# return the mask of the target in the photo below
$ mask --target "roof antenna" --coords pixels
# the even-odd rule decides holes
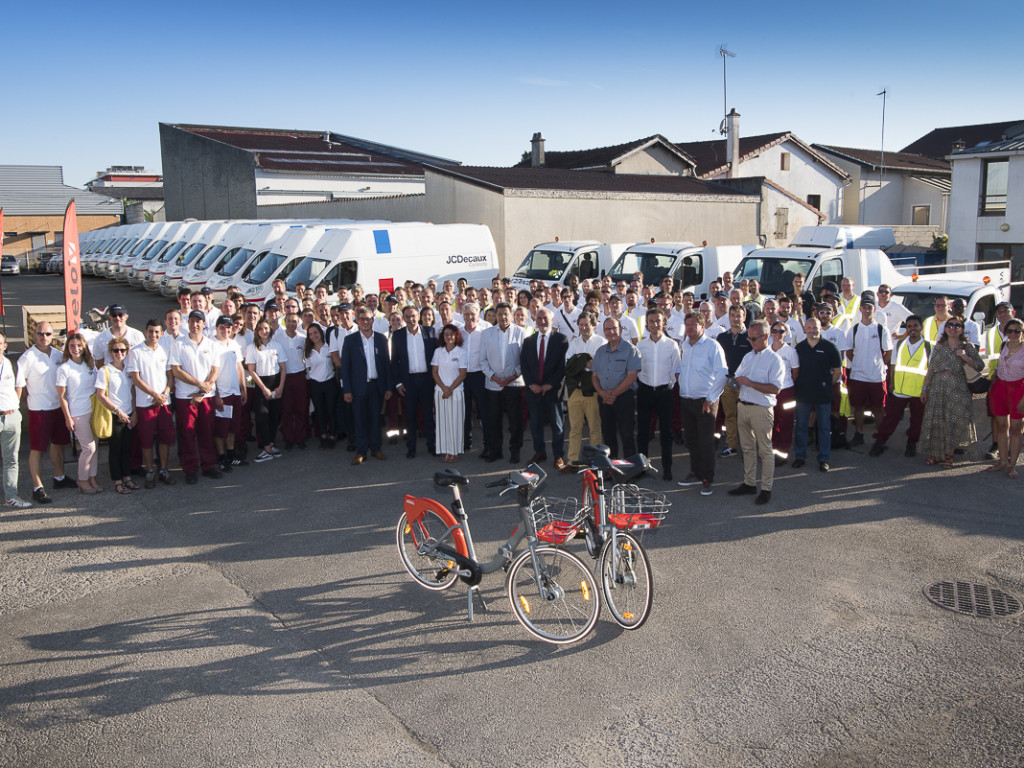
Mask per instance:
[[[883,102],[882,107],[881,130],[880,161],[880,184],[884,179],[884,130],[885,112],[887,89],[883,88],[884,89],[875,96],[882,96]]]
[[[723,118],[720,124],[719,133],[723,136],[727,134],[727,122],[726,117],[728,113],[727,100],[727,85],[726,68],[727,58],[736,56],[737,55],[727,50],[724,43],[719,47],[718,51],[722,58],[723,66]]]

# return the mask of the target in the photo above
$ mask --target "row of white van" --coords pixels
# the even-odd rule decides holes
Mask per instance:
[[[228,286],[237,285],[247,300],[259,304],[272,294],[272,281],[284,279],[291,293],[300,282],[311,288],[324,284],[332,295],[338,287],[359,284],[367,291],[390,289],[408,278],[420,282],[467,277],[472,283],[487,284],[498,272],[497,252],[489,229],[483,225],[455,224],[437,225],[421,222],[335,220],[230,220],[145,223],[84,232],[79,239],[83,273],[105,277],[173,297],[182,285],[194,291],[209,286],[217,303],[226,296]]]

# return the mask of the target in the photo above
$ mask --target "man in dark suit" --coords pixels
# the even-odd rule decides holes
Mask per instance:
[[[523,342],[521,356],[521,369],[525,386],[525,396],[535,453],[530,462],[539,462],[547,459],[544,432],[545,417],[550,423],[552,432],[552,449],[555,470],[565,467],[564,454],[563,425],[559,393],[565,376],[565,364],[569,341],[564,334],[551,330],[553,314],[550,310],[540,309],[536,317],[536,333],[530,336]]]
[[[383,403],[391,397],[391,383],[387,339],[381,334],[373,331],[373,313],[365,307],[359,310],[357,317],[359,331],[346,337],[343,344],[341,359],[341,375],[345,402],[352,404],[355,425],[356,455],[351,463],[358,465],[365,462],[367,453],[382,461],[387,458],[382,451],[381,414]]]
[[[403,398],[406,423],[407,457],[414,458],[416,454],[417,412],[422,414],[427,446],[431,455],[435,454],[435,430],[433,410],[433,394],[434,384],[431,371],[431,363],[437,344],[435,328],[419,326],[419,313],[415,307],[407,307],[402,311],[406,327],[395,332],[392,337],[391,379],[398,394]]]

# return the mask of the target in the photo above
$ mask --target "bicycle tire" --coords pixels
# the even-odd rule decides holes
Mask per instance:
[[[533,556],[528,548],[513,562],[508,572],[506,591],[516,619],[535,638],[554,644],[569,644],[582,639],[594,629],[600,612],[600,598],[593,575],[580,559],[567,551],[553,547],[541,547],[534,550],[542,572],[541,580],[550,592],[547,599],[539,592]]]
[[[420,555],[414,541],[412,525],[403,511],[396,528],[396,542],[403,567],[420,586],[432,591],[442,591],[451,587],[458,577],[455,564],[443,555]],[[440,540],[449,531],[449,525],[435,512],[427,510],[416,524],[417,538]]]
[[[606,540],[599,557],[599,565],[595,570],[599,572],[604,600],[617,624],[628,630],[639,629],[646,621],[649,615],[653,598],[653,576],[646,553],[638,539],[629,533],[620,532]]]

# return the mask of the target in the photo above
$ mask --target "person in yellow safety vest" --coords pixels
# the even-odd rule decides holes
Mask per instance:
[[[847,318],[850,325],[854,324],[860,321],[859,307],[860,307],[861,297],[855,291],[855,281],[849,277],[845,277],[841,282],[841,293],[839,297],[840,309],[841,314]]]
[[[910,409],[910,423],[907,432],[907,443],[904,456],[911,457],[916,456],[916,446],[919,439],[924,411],[921,395],[928,368],[931,344],[922,337],[923,321],[918,315],[910,315],[905,321],[907,337],[898,344],[889,366],[888,379],[888,392],[883,421],[874,436],[874,444],[868,454],[874,457],[880,456],[887,448],[886,443],[899,425],[906,409]]]
[[[1001,350],[1006,340],[1005,328],[1010,319],[1014,317],[1014,309],[1010,302],[1005,301],[997,304],[995,311],[995,323],[985,330],[985,358],[987,365],[986,375],[993,380],[997,369]],[[994,440],[986,454],[986,459],[995,460],[999,458],[997,444]],[[996,435],[997,423],[988,407],[993,436]],[[986,397],[987,407],[989,401]]]
[[[934,307],[935,312],[934,316],[926,318],[924,322],[922,334],[925,339],[934,345],[941,334],[944,324],[949,316],[949,300],[943,296],[935,298]]]

